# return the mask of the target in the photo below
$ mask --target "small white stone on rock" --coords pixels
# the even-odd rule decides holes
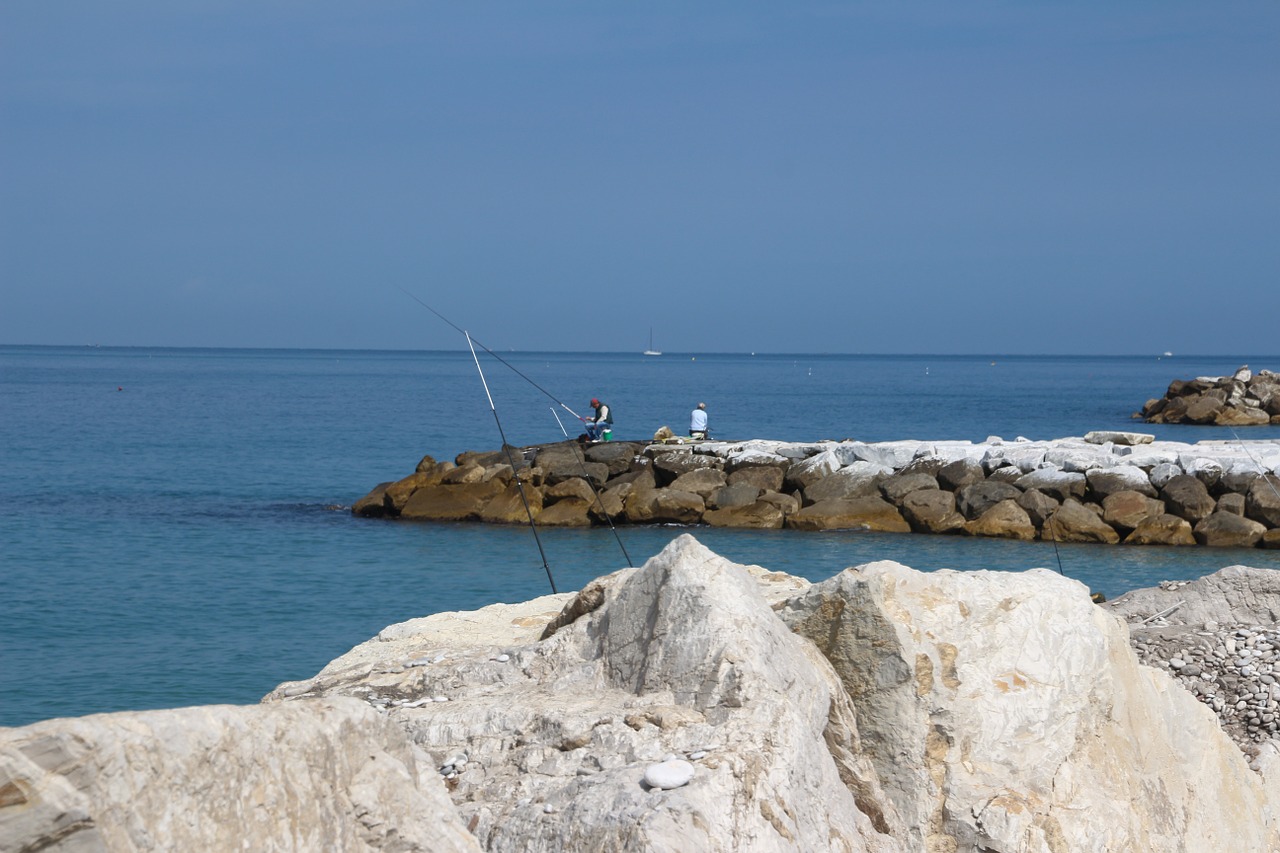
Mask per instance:
[[[652,788],[665,790],[677,788],[687,784],[694,777],[695,767],[687,761],[678,758],[651,765],[644,772],[644,782]]]
[[[494,659],[499,662],[506,662],[510,660],[510,656],[504,653],[497,655]]]

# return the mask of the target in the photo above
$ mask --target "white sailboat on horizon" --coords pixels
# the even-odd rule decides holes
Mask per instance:
[[[642,354],[646,356],[659,356],[663,353],[654,349],[653,344],[653,334],[651,326],[649,340],[649,347]]]

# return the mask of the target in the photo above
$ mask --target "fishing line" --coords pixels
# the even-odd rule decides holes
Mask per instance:
[[[628,567],[634,568],[634,564],[629,555],[623,543],[611,517],[604,505],[601,493],[597,488],[585,467],[585,454],[578,452],[576,443],[571,442],[570,446],[575,448],[574,455],[582,472],[584,480],[592,491],[600,511],[600,515],[605,519],[626,559]],[[568,434],[555,411],[554,407],[549,407],[566,438],[569,438]]]
[[[406,289],[397,287],[404,293],[454,329],[465,336],[479,372],[496,422],[498,415],[474,349],[477,345],[579,420],[586,421],[567,405],[496,353],[421,299]],[[630,557],[611,518],[605,509],[601,496],[585,469],[585,458],[575,453],[588,485],[592,490],[600,507],[601,513],[608,523],[629,567],[635,567]],[[517,484],[529,518],[553,591],[555,586],[526,496],[517,477]],[[510,460],[510,451],[500,421],[498,425],[504,448]],[[553,406],[552,411],[563,433],[569,437]],[[512,459],[512,467],[515,472],[515,465]]]
[[[1261,478],[1265,481],[1279,500],[1280,498],[1280,492],[1270,476],[1270,470],[1261,464],[1238,435],[1233,427],[1228,426],[1228,428],[1236,439],[1237,442],[1258,468],[1262,471]]]
[[[576,418],[585,421],[586,419],[579,415],[568,406],[540,385],[481,342],[470,337],[467,332],[412,293],[401,287],[397,287],[405,294],[428,310],[457,331],[467,336],[469,341],[480,347],[489,354],[533,386]]]
[[[1056,519],[1051,517],[1045,525],[1045,529],[1049,529],[1051,540],[1053,544],[1056,559],[1060,575],[1066,577],[1062,567],[1062,563],[1056,539],[1056,531],[1053,529],[1056,525]]]
[[[534,520],[532,512],[519,477],[519,472],[503,429],[484,375],[469,334],[464,329],[463,333],[467,339],[469,347],[482,381],[487,398],[501,437],[503,449],[506,453],[513,472],[513,478],[525,508],[529,521],[553,594],[558,592]]]

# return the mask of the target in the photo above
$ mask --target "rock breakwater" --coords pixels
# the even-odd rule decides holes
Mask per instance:
[[[925,441],[796,443],[761,440],[672,444],[620,441],[584,446],[575,442],[461,454],[452,462],[425,457],[410,476],[380,485],[354,504],[352,512],[361,516],[421,520],[527,523],[526,503],[540,526],[671,523],[725,527],[819,530],[844,528],[1115,544],[1280,547],[1280,441],[1181,443],[1132,432],[1093,432],[1083,437],[1048,440]]]
[[[1169,386],[1163,397],[1149,400],[1135,417],[1140,417],[1151,423],[1190,424],[1232,426],[1280,424],[1280,375],[1268,370],[1260,370],[1255,374],[1245,364],[1231,376],[1216,377],[1204,376],[1188,380],[1175,379]]]

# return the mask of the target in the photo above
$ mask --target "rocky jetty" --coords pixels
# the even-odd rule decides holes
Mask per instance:
[[[819,583],[724,560],[684,534],[639,569],[622,569],[572,593],[463,613],[443,613],[389,627],[306,681],[282,684],[256,708],[217,708],[104,715],[0,731],[0,850],[189,849],[523,851],[1085,851],[1280,850],[1280,752],[1270,740],[1250,743],[1252,764],[1170,666],[1144,666],[1131,647],[1127,622],[1174,615],[1161,589],[1109,609],[1092,604],[1084,586],[1051,572],[918,572],[890,561],[862,565]],[[1273,626],[1272,596],[1259,573],[1241,569],[1205,586],[1190,617]],[[1238,610],[1215,598],[1238,595],[1251,604]]]
[[[355,515],[418,520],[527,523],[526,504],[540,526],[669,523],[739,528],[858,529],[1116,544],[1280,547],[1280,441],[1156,442],[1150,433],[1094,432],[1083,437],[1049,440],[926,441],[793,443],[772,441],[665,443],[610,442],[584,446],[574,442],[460,455],[452,462],[425,457],[410,476],[378,486],[352,506]]]
[[[1245,364],[1231,376],[1215,377],[1198,377],[1188,380],[1174,379],[1163,397],[1149,400],[1136,415],[1151,423],[1190,424],[1233,426],[1280,424],[1280,375],[1268,370],[1260,370],[1255,374]]]

